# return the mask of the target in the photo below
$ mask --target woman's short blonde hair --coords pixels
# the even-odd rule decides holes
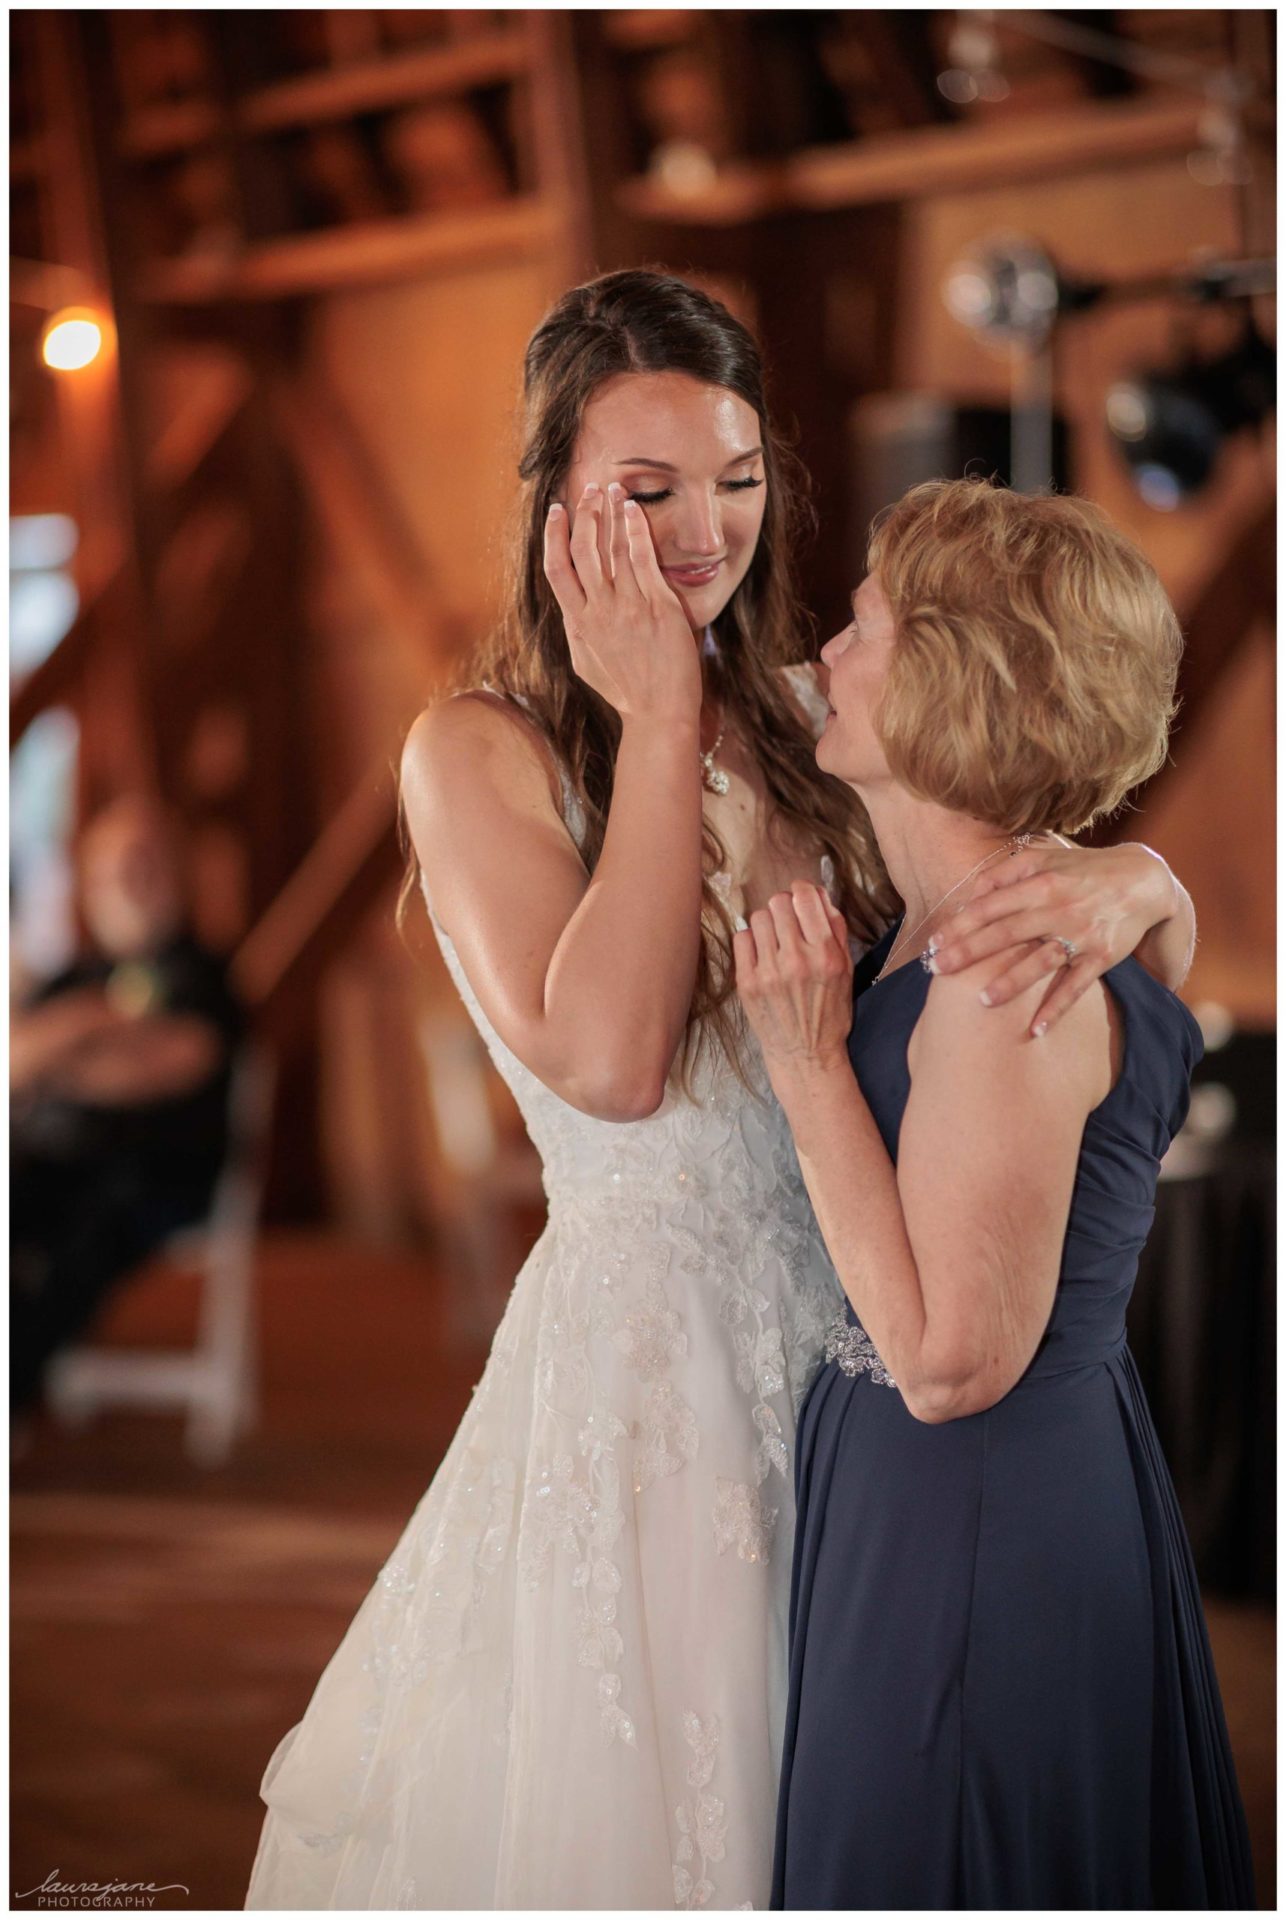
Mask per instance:
[[[915,794],[1012,832],[1049,830],[1071,834],[1111,811],[1164,763],[1183,639],[1177,619],[1152,567],[1090,502],[1065,496],[1017,494],[980,480],[934,481],[912,489],[879,520],[871,535],[867,560],[892,610],[897,637],[874,724],[893,775]]]

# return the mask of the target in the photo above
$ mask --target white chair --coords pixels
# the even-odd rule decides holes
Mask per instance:
[[[148,1351],[87,1346],[71,1348],[54,1357],[47,1374],[45,1398],[55,1416],[67,1424],[81,1425],[106,1406],[146,1409],[186,1409],[185,1446],[190,1458],[204,1467],[224,1462],[237,1438],[251,1428],[258,1414],[258,1342],[253,1289],[255,1250],[275,1086],[275,1066],[268,1052],[253,1042],[237,1054],[230,1087],[228,1151],[206,1219],[167,1238],[158,1252],[198,1269],[202,1282],[197,1339],[191,1350]]]

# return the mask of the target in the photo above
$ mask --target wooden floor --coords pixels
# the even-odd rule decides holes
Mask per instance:
[[[156,1911],[240,1908],[261,1821],[256,1787],[274,1743],[301,1714],[317,1677],[425,1488],[467,1402],[481,1356],[446,1342],[434,1274],[421,1260],[295,1235],[270,1240],[260,1268],[266,1360],[264,1426],[226,1468],[207,1473],[185,1464],[173,1419],[115,1416],[72,1434],[39,1420],[13,1464],[11,1646],[11,1904],[17,1912],[37,1906],[26,1894],[56,1868],[60,1880],[179,1882],[190,1892],[160,1897]],[[1208,1612],[1256,1854],[1260,1906],[1275,1906],[1274,1639],[1267,1613],[1211,1602]],[[112,1314],[110,1337],[166,1340],[182,1335],[192,1303],[180,1280],[159,1274],[141,1281]]]

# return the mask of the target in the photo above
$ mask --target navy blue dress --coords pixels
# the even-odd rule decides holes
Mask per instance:
[[[1124,1018],[1121,1077],[1086,1123],[1053,1315],[1031,1367],[1001,1402],[979,1414],[932,1426],[913,1419],[849,1306],[801,1414],[796,1467],[798,1514],[792,1587],[790,1688],[771,1906],[795,1909],[1244,1908],[1254,1905],[1247,1835],[1188,1543],[1125,1334],[1125,1309],[1152,1214],[1159,1160],[1187,1113],[1189,1073],[1201,1054],[1200,1030],[1180,1001],[1129,959],[1105,977]],[[924,1007],[930,977],[914,963],[872,986],[892,932],[860,968],[849,1057],[893,1160],[908,1092],[907,1043]]]

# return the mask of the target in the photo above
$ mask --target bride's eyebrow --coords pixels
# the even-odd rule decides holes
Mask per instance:
[[[676,474],[680,470],[672,464],[665,461],[645,456],[629,456],[615,461],[617,466],[633,466]],[[742,464],[762,454],[763,450],[761,445],[731,457],[725,464],[725,468]]]

